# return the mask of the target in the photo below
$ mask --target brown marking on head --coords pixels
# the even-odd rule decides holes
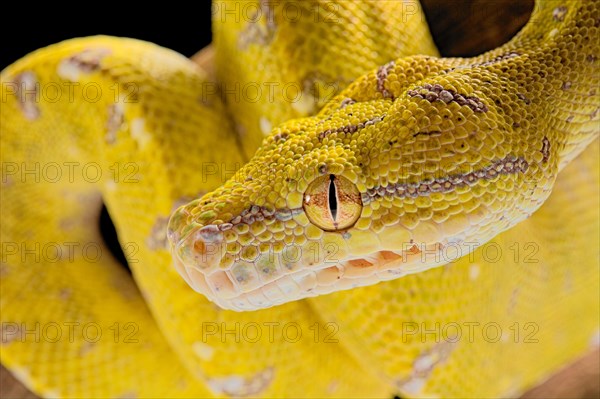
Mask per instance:
[[[415,198],[419,196],[424,196],[434,193],[446,193],[454,190],[459,187],[469,186],[474,184],[480,179],[490,179],[500,175],[504,175],[522,172],[523,173],[528,169],[529,165],[525,159],[518,157],[511,156],[494,161],[489,165],[481,169],[468,173],[430,179],[426,181],[414,183],[398,183],[385,186],[380,186],[369,189],[366,193],[369,197],[369,201],[386,196],[401,198]]]
[[[267,206],[261,207],[263,206],[252,205],[235,216],[231,218],[228,222],[222,223],[218,225],[213,225],[207,224],[203,229],[213,228],[214,234],[232,229],[235,225],[245,224],[249,225],[257,221],[269,220],[278,219],[276,220],[286,221],[292,219],[292,217],[298,214],[302,211],[302,208],[289,209],[285,208],[276,210]],[[212,230],[207,230],[206,233],[208,233]]]
[[[386,115],[385,114],[381,116],[377,116],[355,125],[347,125],[336,128],[331,128],[317,134],[320,141],[326,137],[331,134],[337,133],[352,134],[367,127],[383,121]]]
[[[451,90],[446,90],[439,84],[425,84],[422,86],[418,86],[407,92],[408,96],[423,99],[433,103],[434,102],[439,101],[447,104],[451,102],[455,102],[460,105],[469,107],[475,112],[488,112],[488,107],[484,104],[482,100],[477,97],[464,95]]]
[[[343,99],[340,105],[340,109],[342,109],[349,105],[355,104],[356,102],[354,99],[350,98],[347,98]]]
[[[395,61],[391,61],[386,64],[382,66],[380,66],[376,74],[377,78],[377,91],[381,92],[384,98],[389,98],[393,99],[392,95],[385,87],[385,83],[388,76],[390,72],[395,66]]]

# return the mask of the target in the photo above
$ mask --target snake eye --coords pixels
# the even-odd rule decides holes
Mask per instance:
[[[319,177],[310,183],[304,194],[303,207],[308,219],[316,226],[326,231],[334,231],[346,229],[353,226],[360,216],[362,208],[362,203],[361,196],[355,184],[344,177],[331,174]]]

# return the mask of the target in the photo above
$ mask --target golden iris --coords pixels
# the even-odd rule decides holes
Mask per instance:
[[[362,209],[362,202],[360,193],[356,185],[345,177],[329,174],[317,178],[310,183],[304,194],[303,204],[303,208],[310,222],[322,229],[326,231],[335,231],[348,229],[354,225],[360,216]]]

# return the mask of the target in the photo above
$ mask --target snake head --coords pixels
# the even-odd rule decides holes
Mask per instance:
[[[381,82],[381,70],[359,79],[315,117],[294,120],[275,128],[252,159],[231,179],[215,191],[178,209],[171,218],[168,235],[177,268],[189,284],[222,307],[237,310],[249,310],[268,307],[290,301],[393,279],[456,260],[529,215],[547,196],[553,179],[548,166],[549,142],[541,142],[539,151],[531,151],[530,121],[520,115],[507,116],[505,110],[511,109],[501,87],[480,89],[481,76],[469,77],[464,73],[435,75],[410,83],[409,73],[415,74],[416,64],[409,59],[387,67],[385,83]]]

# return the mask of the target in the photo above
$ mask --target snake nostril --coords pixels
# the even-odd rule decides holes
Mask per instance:
[[[193,245],[194,249],[197,253],[201,255],[205,255],[207,251],[207,247],[203,240],[196,240]]]
[[[226,244],[223,240],[223,236],[216,226],[208,225],[190,233],[187,237],[177,244],[176,254],[185,266],[199,270],[205,273],[209,273],[214,269],[218,267],[225,253],[226,248]]]

